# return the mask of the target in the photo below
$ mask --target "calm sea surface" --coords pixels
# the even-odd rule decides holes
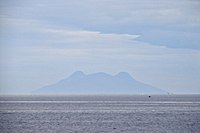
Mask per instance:
[[[28,96],[16,95],[8,96],[0,96],[0,133],[200,133],[200,95],[151,95],[151,98],[147,95],[83,95],[49,96],[40,96],[30,95]]]

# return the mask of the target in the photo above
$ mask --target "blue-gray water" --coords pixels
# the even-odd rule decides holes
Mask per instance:
[[[152,95],[150,99],[147,95],[99,95],[61,96],[18,96],[15,95],[11,96],[0,96],[0,132],[3,133],[72,133],[200,133],[200,95]]]

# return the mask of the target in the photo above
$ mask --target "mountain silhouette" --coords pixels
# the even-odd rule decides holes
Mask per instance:
[[[33,92],[33,93],[44,94],[166,94],[167,92],[163,90],[144,83],[137,81],[130,76],[127,72],[121,72],[113,76],[105,73],[103,72],[95,73],[86,75],[81,71],[77,71],[67,78],[60,81],[54,84],[48,85],[34,91]]]

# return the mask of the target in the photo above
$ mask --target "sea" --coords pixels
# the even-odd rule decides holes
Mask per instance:
[[[0,133],[200,133],[200,95],[0,95]]]

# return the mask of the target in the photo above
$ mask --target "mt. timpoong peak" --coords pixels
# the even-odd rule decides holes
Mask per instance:
[[[132,78],[130,74],[126,72],[120,72],[117,74],[113,76],[103,72],[94,73],[90,74],[85,74],[81,71],[76,71],[71,75],[67,78],[59,81],[57,83],[42,87],[43,88],[38,89],[32,93],[45,94],[167,94],[167,92],[163,90],[144,83],[137,81],[136,80]]]

